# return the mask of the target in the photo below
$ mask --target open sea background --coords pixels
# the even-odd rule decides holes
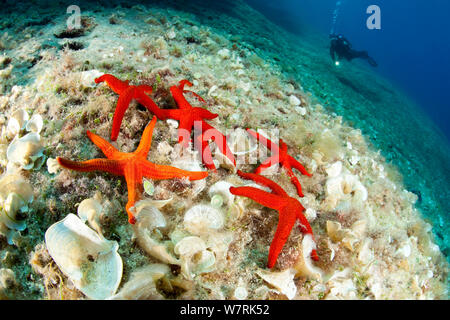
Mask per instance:
[[[127,7],[140,3],[148,3],[165,8],[171,7],[195,14],[199,21],[220,33],[233,35],[232,40],[238,45],[250,48],[266,61],[278,65],[284,74],[297,82],[331,113],[341,116],[354,127],[359,128],[384,157],[398,168],[403,176],[405,187],[418,196],[417,206],[428,221],[432,224],[437,243],[449,261],[450,251],[450,169],[449,122],[450,80],[448,76],[450,69],[450,45],[448,34],[447,15],[450,10],[450,2],[445,0],[411,1],[378,0],[374,3],[364,0],[341,0],[340,12],[336,19],[335,32],[344,34],[352,43],[355,49],[367,50],[380,66],[375,70],[362,61],[345,62],[337,69],[329,57],[329,35],[336,6],[336,0],[246,0],[246,2],[280,27],[267,26],[262,17],[245,8],[241,0],[228,0],[218,1],[196,0],[182,1],[174,0],[133,1],[99,0],[94,2],[95,6],[114,7],[118,4]],[[64,14],[68,1],[18,1],[6,0],[1,10],[15,11],[36,6],[53,6],[56,15]],[[366,25],[366,7],[376,3],[381,9],[381,30],[367,30]],[[34,79],[24,72],[23,76],[18,76],[17,84],[23,85]],[[83,9],[90,6],[89,1],[69,1]],[[25,15],[23,21],[16,21],[17,26],[4,26],[10,31],[28,21]],[[242,29],[241,24],[233,24],[233,20],[245,21],[247,28]]]

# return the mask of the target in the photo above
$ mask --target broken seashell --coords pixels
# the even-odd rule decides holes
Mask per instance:
[[[103,73],[99,71],[94,69],[95,70],[90,70],[81,72],[81,83],[84,87],[89,88],[89,87],[92,88],[96,86],[95,79],[103,75]]]
[[[295,272],[291,269],[287,269],[281,272],[274,272],[262,270],[259,270],[255,273],[258,275],[264,280],[271,285],[276,288],[279,292],[283,294],[290,300],[294,298],[297,292],[297,288],[294,282],[294,278]]]
[[[201,238],[194,236],[189,236],[182,239],[175,245],[174,250],[175,254],[179,255],[181,263],[181,272],[186,278],[191,279],[198,274],[209,272],[215,269],[215,257],[214,253],[208,250],[205,243]]]
[[[192,207],[185,213],[184,220],[185,229],[194,234],[197,235],[204,233],[207,233],[211,230],[217,230],[223,227],[224,223],[224,217],[221,211],[211,206],[207,205],[200,204]]]
[[[18,220],[16,215],[20,212],[23,213],[28,211],[28,206],[33,200],[33,190],[30,184],[18,174],[14,173],[8,173],[0,179],[0,208],[2,208],[0,211],[0,234],[4,235],[7,239],[8,244],[12,245],[15,234],[15,231],[22,231],[26,228],[26,224],[24,220]]]
[[[109,298],[113,300],[139,300],[152,298],[155,299],[163,299],[163,296],[157,292],[155,282],[170,274],[170,267],[164,264],[151,264],[133,272],[130,279],[117,294]]]
[[[365,231],[366,225],[366,220],[361,220],[357,221],[352,225],[351,229],[343,229],[340,223],[333,221],[327,220],[327,232],[329,236],[333,242],[342,242],[350,251],[354,251],[354,244],[358,242],[362,237]]]
[[[69,214],[62,220],[52,225],[45,233],[45,242],[50,255],[63,273],[74,283],[75,287],[85,294],[88,298],[95,299],[105,299],[111,297],[116,291],[121,281],[123,266],[121,256],[117,253],[118,245],[116,241],[108,241],[84,224],[80,218],[73,214]]]
[[[316,244],[311,235],[308,234],[303,237],[302,244],[302,252],[295,264],[294,267],[296,271],[296,276],[303,276],[319,280],[322,278],[322,271],[318,268],[313,265],[311,258],[311,254],[314,249],[316,249]]]
[[[29,121],[27,121],[25,129],[29,132],[31,132],[39,134],[41,131],[43,127],[43,121],[42,116],[38,114],[34,114]]]
[[[102,237],[102,230],[100,224],[100,215],[103,209],[100,201],[95,198],[89,198],[84,200],[79,204],[78,208],[77,213],[80,219],[84,222],[88,221],[89,225]]]
[[[368,193],[366,189],[355,175],[349,174],[347,170],[343,170],[341,161],[339,161],[330,166],[327,171],[329,177],[326,183],[326,202],[329,208],[335,209],[341,201],[350,203],[354,205],[356,204],[360,204],[367,200]]]
[[[56,159],[52,158],[48,158],[46,163],[47,165],[47,169],[50,174],[54,174],[58,172],[61,168],[61,167]]]
[[[7,135],[11,138],[17,135],[20,131],[24,129],[29,117],[28,113],[23,109],[17,109],[11,116],[8,122],[7,127],[7,132],[6,130]]]
[[[17,166],[21,167],[26,170],[36,167],[37,168],[42,165],[45,158],[43,154],[44,149],[41,143],[39,134],[35,133],[28,133],[28,134],[19,139],[15,138],[12,143],[8,146],[7,153],[7,158],[10,163]]]

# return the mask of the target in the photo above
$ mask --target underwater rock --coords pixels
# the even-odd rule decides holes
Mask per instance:
[[[117,252],[118,248],[117,242],[107,240],[85,225],[80,218],[73,214],[69,214],[62,220],[49,227],[45,234],[45,242],[50,255],[63,273],[74,283],[75,287],[85,294],[88,298],[95,299],[105,299],[111,297],[116,291],[120,283],[122,276],[122,260],[120,256]]]

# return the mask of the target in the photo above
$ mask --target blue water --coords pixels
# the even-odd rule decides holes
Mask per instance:
[[[414,98],[450,140],[450,49],[448,15],[450,11],[450,1],[440,0],[416,0],[412,1],[372,0],[340,0],[341,4],[336,21],[335,31],[342,34],[351,41],[355,48],[361,50],[367,50],[379,64],[377,71],[394,82]],[[288,31],[301,36],[311,32],[317,31],[325,35],[329,33],[332,27],[333,15],[337,0],[297,0],[246,0],[249,4],[258,9],[271,20],[282,26]],[[369,30],[366,26],[366,19],[370,16],[366,12],[367,6],[377,4],[381,10],[381,30]]]

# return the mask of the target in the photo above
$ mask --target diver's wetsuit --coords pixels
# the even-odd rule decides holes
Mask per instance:
[[[348,40],[341,35],[330,35],[331,40],[330,47],[330,54],[333,61],[335,62],[339,59],[345,58],[349,61],[355,58],[361,58],[367,60],[368,63],[374,67],[378,67],[376,61],[368,55],[367,51],[361,51],[353,50]]]

